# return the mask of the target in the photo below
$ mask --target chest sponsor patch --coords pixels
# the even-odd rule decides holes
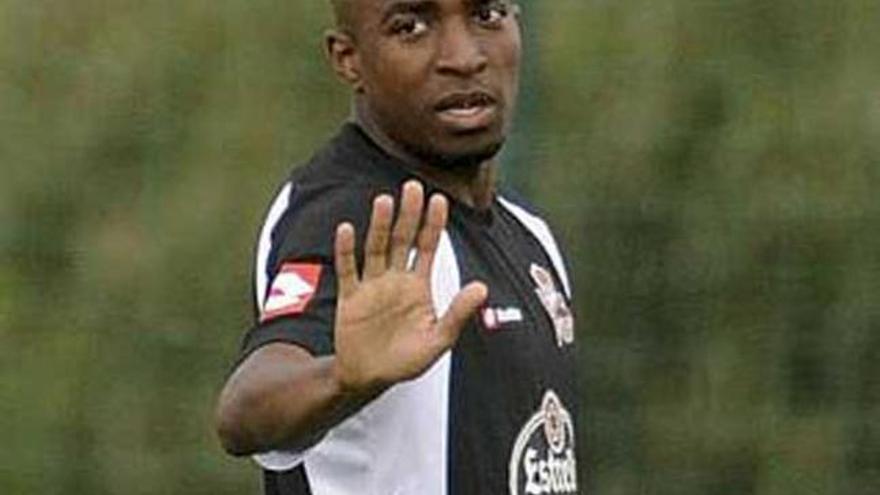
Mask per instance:
[[[573,420],[570,414],[554,391],[548,390],[544,394],[539,411],[532,416],[521,430],[512,449],[509,465],[509,495],[573,494],[577,494],[577,467],[575,453],[575,436]]]
[[[564,294],[558,290],[550,271],[532,262],[530,269],[530,274],[536,285],[535,292],[551,319],[553,323],[557,344],[560,348],[574,342],[574,320],[573,315],[567,304]]]
[[[521,309],[514,307],[486,307],[481,310],[481,319],[486,330],[495,331],[502,329],[504,327],[514,323],[518,323],[523,321],[523,315]]]
[[[263,322],[283,316],[295,315],[303,312],[305,308],[316,292],[320,278],[321,265],[313,263],[284,263],[272,283],[259,320]]]

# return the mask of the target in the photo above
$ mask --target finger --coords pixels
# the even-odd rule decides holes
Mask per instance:
[[[394,201],[391,196],[384,194],[379,196],[374,200],[370,223],[365,244],[364,278],[371,278],[384,273],[387,269],[387,253],[389,234],[393,215]]]
[[[488,287],[481,282],[472,282],[460,291],[455,297],[446,312],[437,323],[435,330],[436,344],[444,350],[451,348],[457,340],[462,330],[467,322],[485,302],[488,295]]]
[[[430,276],[437,247],[442,233],[446,225],[448,213],[448,204],[445,198],[439,194],[435,194],[430,198],[424,224],[418,238],[417,245],[418,252],[415,270],[419,275],[427,277]]]
[[[391,238],[390,261],[390,267],[399,270],[406,270],[410,251],[421,219],[424,202],[424,193],[422,185],[418,181],[410,180],[403,185],[399,211]]]
[[[351,224],[346,222],[339,225],[336,230],[334,250],[335,268],[337,279],[338,290],[340,297],[346,297],[355,291],[359,282],[358,279],[355,255],[355,233],[354,228]]]

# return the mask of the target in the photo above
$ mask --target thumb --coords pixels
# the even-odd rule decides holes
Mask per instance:
[[[484,303],[488,295],[488,288],[483,282],[472,282],[462,289],[455,297],[447,310],[437,323],[435,334],[438,340],[437,344],[446,349],[451,348],[457,340],[466,323]]]

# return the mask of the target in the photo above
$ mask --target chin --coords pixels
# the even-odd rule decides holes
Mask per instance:
[[[454,169],[458,170],[478,167],[483,163],[495,157],[502,148],[505,140],[502,136],[483,142],[475,143],[468,146],[430,147],[423,147],[419,149],[410,149],[411,152],[432,167],[450,170]]]

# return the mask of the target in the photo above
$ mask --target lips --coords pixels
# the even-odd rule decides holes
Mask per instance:
[[[462,93],[454,93],[446,96],[439,101],[435,106],[435,110],[439,112],[450,110],[464,110],[472,108],[494,105],[495,99],[487,93],[479,91],[474,92]]]
[[[491,124],[496,112],[496,100],[490,94],[480,91],[460,92],[450,94],[440,99],[434,108],[440,120],[446,125],[457,131],[467,131],[486,127]]]

